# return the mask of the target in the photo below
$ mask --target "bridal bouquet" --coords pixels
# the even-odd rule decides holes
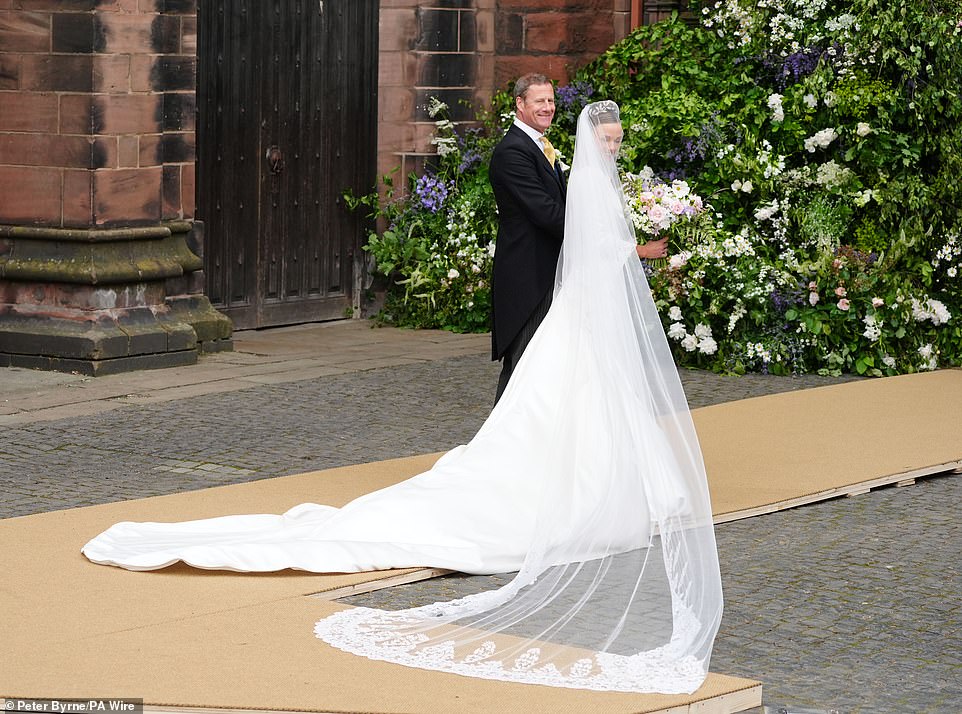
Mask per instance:
[[[649,240],[658,239],[669,233],[673,225],[680,221],[687,221],[701,212],[704,207],[701,197],[693,193],[686,181],[674,180],[669,184],[655,178],[650,168],[645,167],[640,174],[625,173],[622,178],[622,186],[624,191],[629,219],[634,227],[639,243],[643,244]],[[649,261],[654,267],[663,268],[667,263],[667,259]]]

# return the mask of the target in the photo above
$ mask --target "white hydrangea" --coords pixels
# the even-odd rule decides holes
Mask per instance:
[[[428,114],[432,119],[439,113],[447,109],[448,105],[432,95],[426,108]]]
[[[872,341],[877,341],[880,337],[882,333],[882,322],[877,319],[875,315],[867,315],[862,319],[866,329],[863,332],[863,336]]]
[[[783,96],[777,93],[773,93],[768,97],[767,104],[772,111],[772,121],[779,123],[783,121],[785,117],[784,109],[782,104]]]
[[[847,183],[853,175],[851,170],[838,164],[833,159],[817,167],[816,174],[816,182],[827,187],[838,186]]]
[[[681,322],[675,322],[671,324],[667,333],[670,338],[676,340],[682,340],[686,338],[688,334],[684,326]]]
[[[777,199],[775,199],[769,204],[765,204],[757,209],[754,214],[755,219],[759,222],[772,219],[779,209],[779,203]]]
[[[701,339],[698,343],[698,350],[703,354],[710,355],[717,352],[717,342],[710,336]]]
[[[937,354],[932,344],[928,343],[918,349],[918,354],[922,357],[923,361],[919,368],[922,370],[933,370],[937,369],[938,363]]]
[[[944,304],[938,300],[927,297],[924,303],[915,298],[912,298],[911,302],[913,318],[918,322],[922,322],[928,320],[937,326],[949,322],[951,318],[951,314]]]
[[[832,142],[838,138],[838,132],[833,128],[830,127],[817,132],[812,136],[804,140],[804,147],[809,153],[814,153],[817,148],[827,148]]]
[[[454,137],[437,137],[437,136],[431,139],[431,144],[436,146],[436,151],[439,156],[445,156],[458,151],[457,139]]]

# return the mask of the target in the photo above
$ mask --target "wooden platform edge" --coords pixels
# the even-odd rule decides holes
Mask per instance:
[[[734,714],[762,706],[762,683],[757,683],[751,686],[714,697],[689,703],[680,707],[675,707],[651,713],[652,714]]]
[[[320,591],[307,595],[307,597],[329,601],[349,596],[369,593],[386,588],[410,583],[450,574],[456,571],[438,568],[418,568],[398,574],[350,585]]]
[[[716,525],[775,512],[839,497],[861,495],[881,487],[893,485],[904,486],[910,485],[920,478],[939,475],[955,475],[962,474],[962,460],[960,460],[887,475],[866,481],[846,485],[760,506],[715,515],[713,521]]]

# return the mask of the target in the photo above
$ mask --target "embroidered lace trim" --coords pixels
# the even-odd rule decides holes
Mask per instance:
[[[706,675],[701,663],[690,655],[679,658],[677,653],[696,629],[698,622],[685,613],[675,612],[676,629],[681,624],[682,631],[675,630],[670,643],[656,649],[628,656],[609,653],[598,653],[576,660],[562,670],[549,661],[541,665],[542,648],[533,646],[509,662],[499,659],[495,641],[486,640],[469,655],[457,657],[453,639],[423,646],[430,638],[424,634],[398,634],[403,628],[425,626],[424,616],[439,616],[437,605],[400,612],[393,612],[367,608],[354,608],[338,612],[316,623],[314,632],[317,637],[340,650],[371,659],[391,662],[408,666],[496,680],[602,691],[690,693],[699,687]]]

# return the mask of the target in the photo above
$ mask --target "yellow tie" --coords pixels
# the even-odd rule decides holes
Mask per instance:
[[[554,166],[557,156],[556,151],[550,142],[544,135],[539,138],[543,145],[543,151],[550,164]]]

